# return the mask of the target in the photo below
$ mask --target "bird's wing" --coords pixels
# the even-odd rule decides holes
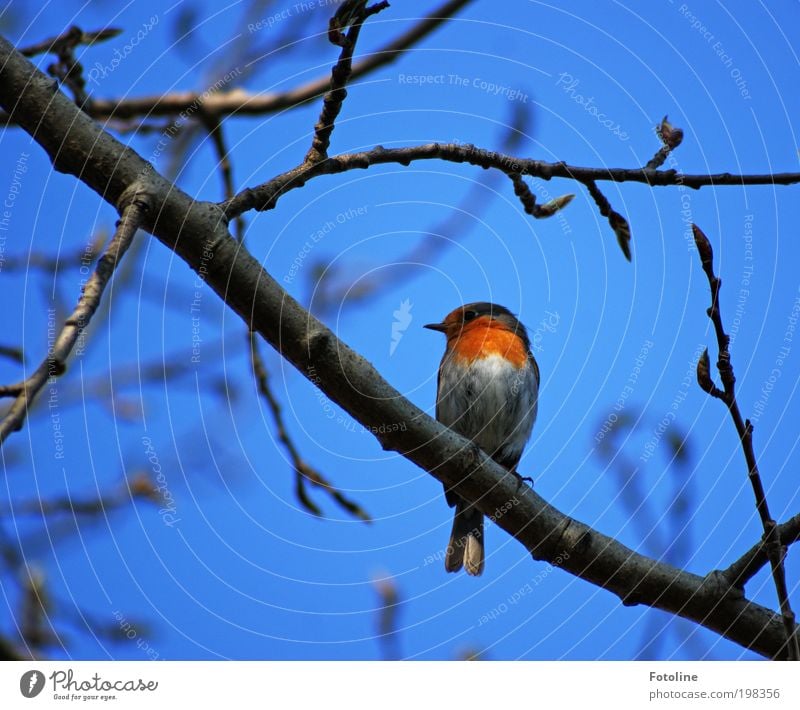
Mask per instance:
[[[536,359],[530,351],[528,356],[534,372],[536,383],[537,391],[540,385],[540,371]]]

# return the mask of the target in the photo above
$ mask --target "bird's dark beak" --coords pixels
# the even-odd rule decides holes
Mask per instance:
[[[443,323],[433,323],[431,324],[427,324],[422,327],[433,330],[445,333],[448,327]]]

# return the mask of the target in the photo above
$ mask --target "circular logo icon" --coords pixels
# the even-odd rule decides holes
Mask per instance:
[[[39,695],[43,689],[45,684],[45,677],[42,672],[35,670],[26,671],[21,677],[20,682],[20,691],[23,696],[27,698],[33,698]]]

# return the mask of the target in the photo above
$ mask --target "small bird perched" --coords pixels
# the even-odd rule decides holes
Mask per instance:
[[[530,342],[525,328],[507,308],[487,302],[474,302],[455,309],[440,323],[427,324],[423,327],[444,333],[447,338],[446,349],[439,368],[436,413],[437,420],[471,440],[495,461],[514,473],[530,435],[536,418],[540,377],[538,366],[530,350]],[[454,573],[464,567],[469,575],[480,575],[484,570],[483,513],[445,487],[446,500],[455,511],[452,531],[445,558],[445,569]]]

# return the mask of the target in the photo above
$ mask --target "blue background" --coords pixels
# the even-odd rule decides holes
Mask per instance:
[[[6,542],[44,575],[52,604],[53,656],[78,658],[449,659],[477,652],[490,659],[753,658],[753,654],[691,624],[641,607],[625,608],[612,594],[529,558],[519,544],[490,524],[485,576],[445,575],[440,559],[452,519],[437,481],[402,458],[389,453],[266,345],[262,350],[290,432],[304,457],[374,517],[372,525],[352,519],[320,490],[310,491],[326,518],[303,511],[294,494],[294,477],[250,372],[243,324],[203,285],[193,314],[196,276],[164,246],[141,233],[101,309],[86,348],[56,385],[65,456],[58,460],[46,393],[24,428],[3,447],[2,529]],[[705,311],[710,295],[687,225],[694,220],[711,239],[723,285],[721,308],[729,332],[737,319],[732,354],[744,416],[759,410],[754,440],[773,515],[780,521],[798,512],[797,436],[800,347],[789,326],[800,290],[797,186],[684,189],[600,182],[610,202],[631,223],[633,260],[628,264],[584,186],[567,180],[531,181],[539,202],[572,192],[575,200],[553,219],[535,220],[524,213],[509,181],[471,166],[431,161],[321,177],[285,196],[273,212],[246,214],[247,247],[291,294],[305,303],[412,401],[432,413],[442,338],[420,327],[470,300],[493,300],[516,311],[534,335],[542,378],[539,418],[521,466],[542,496],[564,511],[635,548],[700,574],[729,564],[759,539],[761,530],[735,430],[722,404],[698,390],[693,365],[705,345],[715,362],[716,345]],[[653,129],[666,113],[686,136],[665,167],[690,173],[798,171],[798,58],[800,11],[794,3],[567,2],[561,4],[475,2],[395,62],[354,82],[333,133],[331,153],[453,140],[500,150],[512,124],[518,127],[515,155],[596,167],[642,167],[660,146]],[[204,89],[238,68],[224,89],[281,92],[327,74],[338,53],[324,38],[331,6],[303,10],[293,3],[179,3],[138,0],[121,8],[113,2],[12,4],[1,18],[6,35],[22,47],[79,24],[85,30],[122,27],[119,37],[80,51],[92,95],[105,98]],[[114,223],[115,211],[74,178],[54,172],[46,155],[18,128],[3,128],[0,191],[4,198],[22,154],[29,153],[5,246],[5,259],[34,252],[73,254]],[[26,366],[0,359],[0,380],[13,383],[32,370],[46,352],[48,307],[62,320],[79,293],[81,270],[0,269],[5,344],[25,344]],[[229,116],[224,121],[237,189],[259,183],[303,160],[322,101],[316,102],[270,116]],[[200,131],[176,165],[156,148],[168,121],[152,119],[161,130],[117,134],[191,194],[213,201],[223,197],[213,145]],[[37,497],[86,499],[124,489],[123,480],[160,472],[175,509],[172,519],[141,498],[101,515],[73,519],[24,514],[18,506]],[[364,57],[407,29],[435,4],[397,2],[365,25],[356,54]],[[394,647],[379,640],[380,578],[391,578],[399,596]],[[4,568],[1,632],[12,637],[20,600],[19,569]],[[328,268],[325,286],[357,288],[377,280],[381,288],[357,304],[314,295],[318,274]],[[623,453],[603,450],[602,424],[612,412],[632,425],[617,437]],[[775,609],[775,590],[765,569],[747,587],[754,600]],[[391,355],[393,315],[407,298],[412,319]],[[147,22],[153,27],[104,78],[96,65],[108,66]],[[800,605],[797,550],[786,565],[795,606]],[[685,458],[677,461],[669,437],[686,437]],[[672,411],[676,420],[665,433],[657,427]],[[166,361],[170,377],[147,375]],[[202,339],[192,362],[193,330]]]

